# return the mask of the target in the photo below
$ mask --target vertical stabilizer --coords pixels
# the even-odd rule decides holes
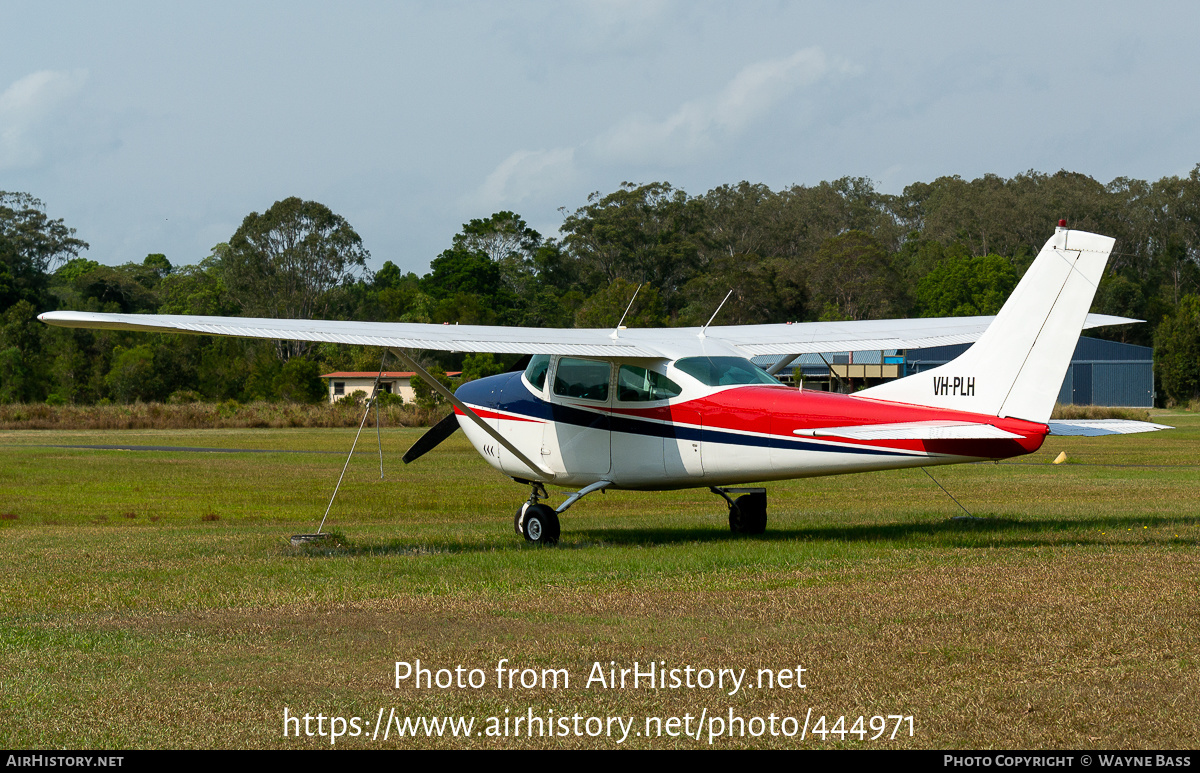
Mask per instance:
[[[1006,417],[1013,417],[1045,423],[1049,418],[1115,239],[1060,226],[1043,248],[990,326],[973,346],[956,359],[940,367],[858,392],[857,396]]]

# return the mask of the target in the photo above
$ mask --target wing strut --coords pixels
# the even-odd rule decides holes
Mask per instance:
[[[555,473],[535,463],[530,459],[484,420],[472,409],[460,400],[449,390],[420,366],[416,361],[399,349],[390,348],[391,352],[410,368],[433,389],[449,401],[456,408],[518,459],[532,471],[551,480],[555,478]]]
[[[770,375],[774,376],[785,368],[798,358],[800,354],[795,354],[793,355],[788,355],[783,357],[774,364],[768,368],[766,372]]]

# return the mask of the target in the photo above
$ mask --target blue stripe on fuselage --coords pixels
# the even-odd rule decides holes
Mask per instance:
[[[609,421],[612,431],[700,442],[742,446],[874,455],[912,455],[902,451],[882,450],[874,448],[835,446],[796,440],[781,437],[744,434],[726,430],[677,424],[665,424],[635,419],[625,416],[612,415]]]
[[[530,391],[519,373],[508,373],[474,380],[459,387],[454,394],[465,403],[532,418],[590,428],[630,434],[690,441],[742,446],[888,456],[911,456],[915,454],[899,450],[855,446],[829,445],[776,436],[749,435],[726,430],[644,420],[618,414],[610,414],[544,401]]]

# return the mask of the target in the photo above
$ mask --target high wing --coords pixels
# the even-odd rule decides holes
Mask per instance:
[[[640,357],[675,359],[690,356],[728,354],[749,358],[757,355],[918,348],[975,342],[995,317],[988,316],[970,317],[797,323],[677,328],[588,329],[540,328],[435,324],[98,313],[55,310],[38,316],[42,322],[55,326],[324,342],[411,349],[518,354],[553,354],[611,358]],[[1132,323],[1138,320],[1089,313],[1084,328]]]

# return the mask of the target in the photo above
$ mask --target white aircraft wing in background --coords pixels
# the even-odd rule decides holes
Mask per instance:
[[[311,341],[397,348],[511,354],[545,354],[621,358],[676,358],[701,355],[728,354],[748,358],[760,355],[920,348],[975,342],[995,317],[974,317],[793,323],[753,325],[670,328],[596,329],[542,328],[319,320],[301,320],[53,311],[38,315],[42,322],[55,326]],[[1084,328],[1132,323],[1138,320],[1089,313]]]

